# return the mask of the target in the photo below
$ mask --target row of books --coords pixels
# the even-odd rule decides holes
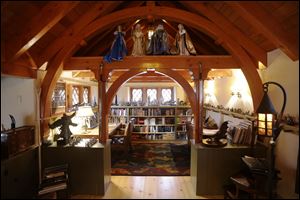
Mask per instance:
[[[136,108],[134,109],[130,109],[129,111],[129,115],[134,116],[151,116],[168,115],[174,115],[175,113],[174,109],[169,109],[153,108],[149,108],[145,109],[141,108]]]
[[[109,123],[112,124],[127,123],[127,120],[126,116],[116,117],[114,117],[110,116],[108,120]]]
[[[246,126],[244,125],[237,125],[235,126],[230,126],[227,131],[227,138],[234,144],[238,144],[251,145],[252,143],[255,144],[256,142],[256,135],[254,134],[252,134],[252,130],[251,125]]]
[[[160,117],[162,118],[157,118],[141,119],[139,118],[136,123],[138,124],[149,125],[159,125],[170,124],[174,124],[175,120],[174,118],[170,118]]]
[[[111,109],[110,115],[113,116],[126,116],[127,114],[127,113],[126,109],[119,109],[113,108],[115,109]]]
[[[133,132],[147,132],[145,133],[150,132],[174,132],[174,127],[172,126],[136,126],[133,128]]]

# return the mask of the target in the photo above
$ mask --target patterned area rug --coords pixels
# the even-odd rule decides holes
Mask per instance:
[[[120,154],[117,152],[112,151],[112,175],[122,175],[145,176],[186,176],[190,175],[190,151],[187,144],[161,143],[133,143],[132,146],[132,152],[125,155]]]

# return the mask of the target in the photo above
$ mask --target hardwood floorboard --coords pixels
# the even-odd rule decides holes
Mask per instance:
[[[111,182],[104,196],[88,195],[75,195],[71,196],[71,199],[220,199],[224,198],[223,195],[214,195],[196,196],[193,187],[191,179],[189,176],[111,176]]]

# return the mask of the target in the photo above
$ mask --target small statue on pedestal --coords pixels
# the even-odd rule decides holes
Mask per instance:
[[[73,114],[69,116],[64,113],[62,117],[58,120],[51,124],[48,124],[49,128],[53,129],[58,127],[61,126],[60,129],[59,139],[63,141],[60,141],[64,144],[66,144],[68,143],[70,138],[72,134],[72,133],[69,127],[70,125],[75,126],[77,126],[77,124],[72,122],[71,118],[72,119],[75,116],[76,112],[73,113]],[[63,139],[60,139],[61,138]]]

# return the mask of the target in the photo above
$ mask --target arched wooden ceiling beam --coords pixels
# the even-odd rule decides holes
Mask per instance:
[[[88,36],[101,27],[108,26],[105,24],[112,24],[129,19],[124,16],[130,16],[130,18],[144,17],[150,14],[157,17],[163,17],[189,25],[201,31],[205,30],[204,31],[210,35],[220,38],[224,41],[224,47],[229,50],[232,54],[236,56],[241,63],[241,67],[247,79],[251,79],[253,80],[248,80],[250,89],[253,97],[254,107],[258,106],[258,104],[261,98],[263,93],[262,89],[258,90],[262,84],[262,82],[256,70],[256,66],[244,50],[238,43],[219,28],[214,24],[206,19],[198,15],[181,10],[172,8],[154,6],[150,8],[146,6],[147,7],[142,7],[126,9],[104,16],[102,20],[97,20],[91,24],[84,31],[79,38]],[[249,68],[244,70],[243,68]]]
[[[263,33],[263,35],[271,41],[275,46],[279,48],[283,51],[294,61],[299,60],[299,37],[295,35],[294,38],[291,33],[283,30],[279,22],[274,18],[270,18],[269,14],[258,4],[255,2],[243,2],[241,3],[233,1],[225,2],[228,4],[243,18],[253,26],[257,30]]]
[[[112,3],[104,2],[98,2],[93,6],[91,10],[90,10],[82,16],[80,16],[78,20],[64,31],[61,35],[60,37],[59,37],[53,42],[42,52],[40,56],[41,56],[42,60],[47,61],[53,57],[65,44],[65,41],[70,39],[71,38],[79,32],[86,26],[98,17],[105,14],[105,13],[109,13],[111,11],[116,8],[116,7],[120,2],[121,1],[117,1]]]
[[[244,49],[258,61],[262,62],[263,64],[267,66],[267,52],[260,47],[251,40],[246,36],[239,30],[229,21],[223,15],[218,13],[215,9],[210,6],[209,5],[209,4],[205,5],[202,3],[198,3],[187,1],[183,1],[182,4],[186,6],[190,9],[203,14],[208,17],[211,21],[219,27],[225,32],[227,33],[238,41]],[[258,63],[257,61],[257,65],[258,67]]]
[[[12,39],[9,38],[8,45],[13,47],[13,51],[12,59],[16,59],[26,51],[32,46],[44,35],[58,22],[71,10],[80,2],[78,1],[63,2],[59,2],[53,1],[55,2],[50,2],[42,8],[42,10],[24,27],[22,29],[17,36]]]
[[[138,7],[126,9],[112,13],[98,19],[91,23],[83,30],[70,40],[65,42],[65,46],[56,56],[51,65],[44,79],[42,86],[41,105],[45,107],[42,110],[42,116],[46,116],[50,114],[50,101],[53,90],[62,70],[62,62],[71,55],[72,52],[80,42],[83,39],[92,34],[99,29],[106,28],[107,26],[125,21],[131,18],[144,17],[150,14],[159,17],[163,17],[189,25],[201,31],[205,30],[208,33],[218,38],[222,38],[224,42],[224,47],[229,50],[241,65],[242,70],[249,84],[253,99],[254,109],[256,109],[263,94],[263,91],[261,87],[262,82],[256,70],[256,67],[247,54],[239,44],[211,22],[198,15],[177,9],[154,6],[151,10],[147,7]]]

